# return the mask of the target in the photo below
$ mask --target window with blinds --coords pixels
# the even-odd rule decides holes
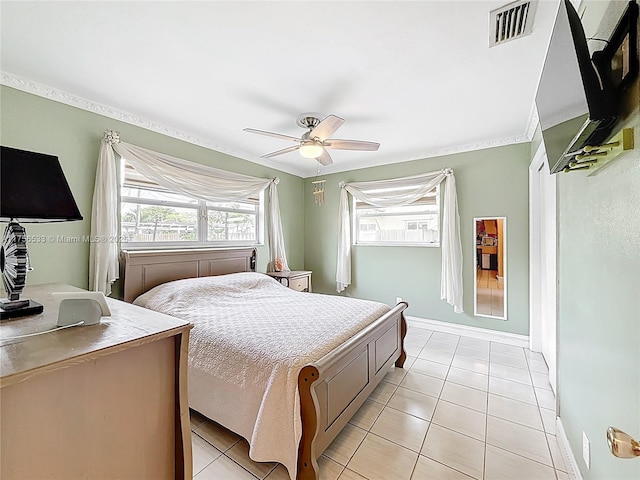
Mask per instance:
[[[210,202],[172,192],[141,175],[123,159],[120,195],[120,228],[124,247],[140,247],[201,246],[211,244],[219,245],[244,246],[263,243],[263,195],[242,201]]]
[[[379,208],[365,203],[354,198],[354,245],[392,245],[415,246],[439,246],[440,231],[439,226],[439,186],[423,197],[408,206]]]

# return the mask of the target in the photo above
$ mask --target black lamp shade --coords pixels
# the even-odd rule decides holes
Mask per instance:
[[[28,223],[66,221],[82,220],[83,218],[74,199],[57,157],[50,155],[26,151],[8,147],[2,146],[0,154],[0,220],[7,221],[13,219],[19,222]]]

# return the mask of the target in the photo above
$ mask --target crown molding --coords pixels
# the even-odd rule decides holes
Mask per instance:
[[[0,84],[48,99],[142,128],[225,154],[239,158],[304,178],[305,171],[277,164],[271,161],[261,159],[246,152],[236,151],[223,146],[211,139],[207,139],[195,136],[187,132],[141,117],[129,112],[111,107],[22,77],[2,71],[0,79]]]
[[[48,99],[142,128],[218,152],[258,164],[303,178],[309,178],[317,175],[317,169],[315,165],[307,168],[294,168],[287,165],[278,164],[271,160],[258,157],[247,152],[230,149],[221,145],[214,140],[198,137],[173,127],[140,117],[132,113],[112,107],[3,71],[0,78],[0,84]],[[538,122],[537,110],[534,103],[526,131],[521,135],[492,139],[461,145],[457,145],[424,151],[420,153],[383,160],[366,160],[351,162],[343,168],[334,164],[329,168],[323,166],[323,174],[329,174],[430,158],[521,143],[530,142],[535,132]]]
[[[531,141],[539,124],[539,118],[537,108],[535,102],[533,102],[531,110],[529,117],[529,120],[525,135],[528,139],[528,141]]]
[[[539,123],[539,119],[535,102],[533,102],[526,129],[524,134],[514,136],[497,138],[473,143],[452,146],[424,151],[418,154],[404,156],[389,160],[367,160],[350,162],[349,167],[342,169],[334,164],[328,168],[323,166],[324,174],[330,174],[390,164],[412,161],[480,150],[521,143],[531,142]],[[305,178],[309,178],[316,175],[315,171],[309,171]]]
[[[462,145],[459,145],[442,148],[425,152],[419,156],[411,159],[414,160],[418,158],[428,158],[437,156],[441,156],[467,152],[476,150],[480,150],[497,147],[514,144],[524,143],[530,140],[526,134],[521,135],[491,139],[481,141]]]
[[[529,135],[527,133],[521,135],[485,140],[484,141],[429,150],[419,153],[390,159],[378,160],[356,160],[349,163],[348,168],[341,168],[334,163],[328,167],[322,167],[322,174],[326,175],[331,174],[385,165],[420,160],[437,157],[486,149],[522,143],[530,142],[533,134]],[[316,177],[316,170],[312,171],[309,170],[304,178]]]

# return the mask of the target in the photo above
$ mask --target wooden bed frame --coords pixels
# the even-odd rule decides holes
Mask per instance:
[[[403,344],[406,333],[406,323],[403,312],[408,304],[402,302],[347,341],[317,361],[303,367],[298,378],[298,383],[301,409],[302,431],[298,454],[298,480],[315,480],[319,478],[318,458],[356,412],[383,378],[393,364],[402,368],[406,357]],[[157,285],[173,280],[240,272],[255,271],[256,252],[254,248],[210,249],[159,251],[123,251],[121,255],[124,267],[124,300],[128,302]]]

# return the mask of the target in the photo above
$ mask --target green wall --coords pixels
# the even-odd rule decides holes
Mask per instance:
[[[90,233],[91,206],[99,145],[104,129],[118,130],[123,141],[216,167],[262,177],[280,176],[279,191],[284,230],[290,268],[313,270],[314,291],[335,293],[335,270],[338,182],[380,179],[414,174],[449,167],[454,168],[458,189],[464,259],[464,314],[454,314],[451,307],[439,298],[441,248],[399,247],[353,247],[353,284],[345,294],[392,303],[398,295],[410,302],[409,315],[522,334],[528,334],[528,179],[529,144],[514,145],[342,173],[327,177],[327,204],[320,208],[313,203],[311,179],[306,180],[106,117],[4,86],[0,90],[0,141],[3,145],[58,155],[84,219],[81,223],[25,224],[30,237],[29,250],[34,270],[28,276],[27,284],[62,282],[87,288],[89,244],[49,241],[49,236],[79,238]],[[508,220],[508,321],[473,317],[474,247],[472,218],[476,216],[506,216]],[[260,247],[258,269],[264,272],[268,254],[267,247]],[[36,243],[41,237],[48,241]]]
[[[625,154],[594,176],[589,177],[587,172],[558,173],[558,224],[559,240],[558,263],[558,385],[559,414],[584,480],[636,480],[640,478],[640,459],[618,459],[609,452],[605,432],[610,425],[619,428],[640,439],[640,81],[637,79],[624,97],[620,108],[623,118],[620,128],[624,126],[634,128],[635,149]],[[608,38],[628,2],[603,2],[588,0],[584,4],[583,20],[587,37]],[[582,434],[584,430],[591,443],[591,464],[589,469],[582,458]]]
[[[559,293],[558,328],[558,393],[561,418],[584,479],[640,479],[640,460],[633,461],[617,459],[609,453],[605,436],[607,426],[615,426],[638,438],[640,434],[640,249],[640,158],[637,147],[633,154],[619,160],[594,177],[587,177],[585,173],[559,174],[559,258],[558,273]],[[581,455],[583,430],[591,441],[592,456],[591,469],[587,469]],[[636,127],[636,139],[640,132]]]
[[[175,156],[227,170],[266,178],[276,176],[281,180],[278,188],[283,227],[289,263],[291,269],[302,269],[304,265],[303,241],[304,211],[299,201],[303,191],[303,180],[295,176],[201,147],[106,117],[14,89],[2,86],[0,90],[0,143],[5,146],[51,154],[58,156],[84,220],[80,222],[42,224],[24,224],[31,241],[28,246],[31,263],[34,269],[27,277],[27,284],[62,282],[84,288],[88,287],[89,244],[56,241],[58,236],[79,238],[90,233],[91,208],[99,147],[103,132],[108,129],[119,131],[123,141]],[[258,271],[265,271],[268,257],[268,248],[263,246],[258,249]],[[46,243],[36,243],[44,239]]]
[[[313,271],[313,287],[316,292],[335,293],[337,222],[339,194],[339,182],[365,181],[399,177],[434,171],[447,167],[453,167],[457,186],[463,254],[464,314],[455,314],[451,306],[440,298],[441,248],[427,247],[394,247],[352,246],[352,285],[345,290],[344,295],[376,300],[394,305],[397,295],[409,302],[408,315],[519,334],[528,335],[529,328],[528,277],[528,167],[530,160],[530,144],[519,144],[345,172],[319,177],[326,179],[325,206],[314,204],[312,178],[305,180],[305,268]],[[475,278],[474,256],[475,246],[473,217],[507,216],[507,252],[508,312],[506,321],[474,316],[473,289]]]

